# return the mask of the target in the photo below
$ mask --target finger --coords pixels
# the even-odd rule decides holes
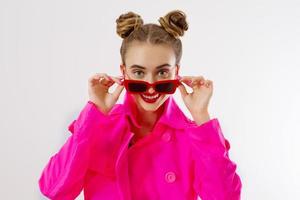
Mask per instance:
[[[99,82],[104,85],[106,86],[110,86],[113,85],[114,82],[111,77],[106,74],[105,74],[100,78]]]
[[[182,82],[186,84],[191,87],[192,85],[192,78],[194,77],[190,76],[182,76],[180,80],[180,82]]]
[[[89,85],[92,86],[96,84],[98,84],[98,82],[99,78],[95,75],[91,76],[88,80]]]
[[[122,85],[121,79],[123,78],[119,77],[116,77],[110,76],[112,80],[120,85]]]
[[[114,84],[114,80],[112,80],[112,78],[108,75],[105,73],[97,73],[94,75],[94,79],[100,83],[100,85],[107,87],[109,87],[113,85]]]
[[[103,73],[97,73],[95,74],[89,78],[89,84],[92,85],[98,84],[101,79],[101,83],[102,81],[102,80],[105,76],[107,74]]]
[[[192,88],[196,88],[196,87],[200,86],[200,79],[196,77],[192,79],[192,84],[191,82]]]
[[[91,79],[99,79],[108,75],[104,73],[95,73],[92,77],[91,75]]]
[[[90,76],[88,80],[88,82],[90,82],[97,81],[100,77],[100,75],[99,74],[95,74],[91,76]]]
[[[182,84],[181,83],[178,87],[178,88],[180,91],[182,98],[183,98],[188,95],[188,93],[184,85]]]
[[[209,87],[213,87],[213,82],[211,80],[207,80],[205,84],[205,86],[209,88]]]
[[[183,76],[182,79],[179,80],[183,82],[192,88],[197,87],[204,83],[204,79],[205,80],[203,76]]]
[[[99,77],[102,78],[99,82],[104,85],[108,87],[110,87],[116,83],[120,85],[122,85],[123,84],[121,80],[123,79],[123,76],[117,76],[119,77],[111,76],[110,76],[106,74],[99,74]]]
[[[182,82],[184,83],[191,88],[193,88],[193,81],[191,80],[186,80]]]
[[[192,79],[192,83],[193,87],[197,87],[203,85],[205,81],[204,77],[202,76],[197,76]]]
[[[205,82],[205,80],[203,76],[199,76],[198,78],[197,76],[197,80],[198,80],[200,85],[203,85]]]
[[[200,86],[199,80],[195,78],[192,78],[183,82],[188,85],[190,88],[195,89]]]

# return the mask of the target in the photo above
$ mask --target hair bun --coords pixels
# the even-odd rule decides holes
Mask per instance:
[[[184,35],[184,31],[187,31],[188,29],[188,24],[186,20],[186,15],[183,11],[179,10],[173,10],[163,17],[160,17],[158,21],[164,29],[176,38],[177,38]]]
[[[116,20],[117,26],[117,33],[121,38],[125,38],[130,35],[131,32],[135,29],[143,25],[143,21],[141,17],[137,14],[133,12],[130,11],[126,13],[119,16],[120,17]]]

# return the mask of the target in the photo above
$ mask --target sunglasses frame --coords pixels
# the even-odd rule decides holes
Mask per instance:
[[[150,87],[153,87],[156,92],[156,93],[165,94],[173,94],[176,90],[179,85],[181,85],[181,84],[178,78],[177,79],[173,79],[163,80],[157,81],[153,83],[145,82],[147,81],[138,80],[128,79],[124,79],[123,83],[126,89],[131,93],[143,93],[147,91]],[[170,92],[159,92],[155,90],[156,86],[164,83],[173,83],[175,85],[174,89]],[[132,83],[136,83],[145,84],[147,88],[146,87],[146,91],[142,92],[137,92],[131,91],[129,88],[129,84]]]

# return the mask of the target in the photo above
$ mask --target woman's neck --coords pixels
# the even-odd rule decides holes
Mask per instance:
[[[149,111],[145,110],[142,108],[138,106],[137,113],[139,114],[136,116],[144,116],[137,119],[139,123],[142,127],[147,127],[151,129],[151,131],[157,121],[160,117],[163,111],[164,104],[155,111]]]
[[[134,133],[135,134],[131,141],[129,145],[129,147],[133,144],[138,140],[142,138],[148,134],[152,131],[157,121],[162,114],[164,106],[163,104],[158,110],[154,111],[147,111],[142,108],[138,106],[137,107],[137,116],[144,116],[142,117],[138,117],[137,121],[141,126],[142,127],[138,128],[133,125],[132,127],[132,130]]]

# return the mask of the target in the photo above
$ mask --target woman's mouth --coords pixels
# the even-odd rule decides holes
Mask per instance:
[[[158,93],[154,95],[148,95],[140,94],[140,95],[144,101],[148,103],[152,103],[156,102],[158,98],[159,98],[161,94],[158,94]]]

